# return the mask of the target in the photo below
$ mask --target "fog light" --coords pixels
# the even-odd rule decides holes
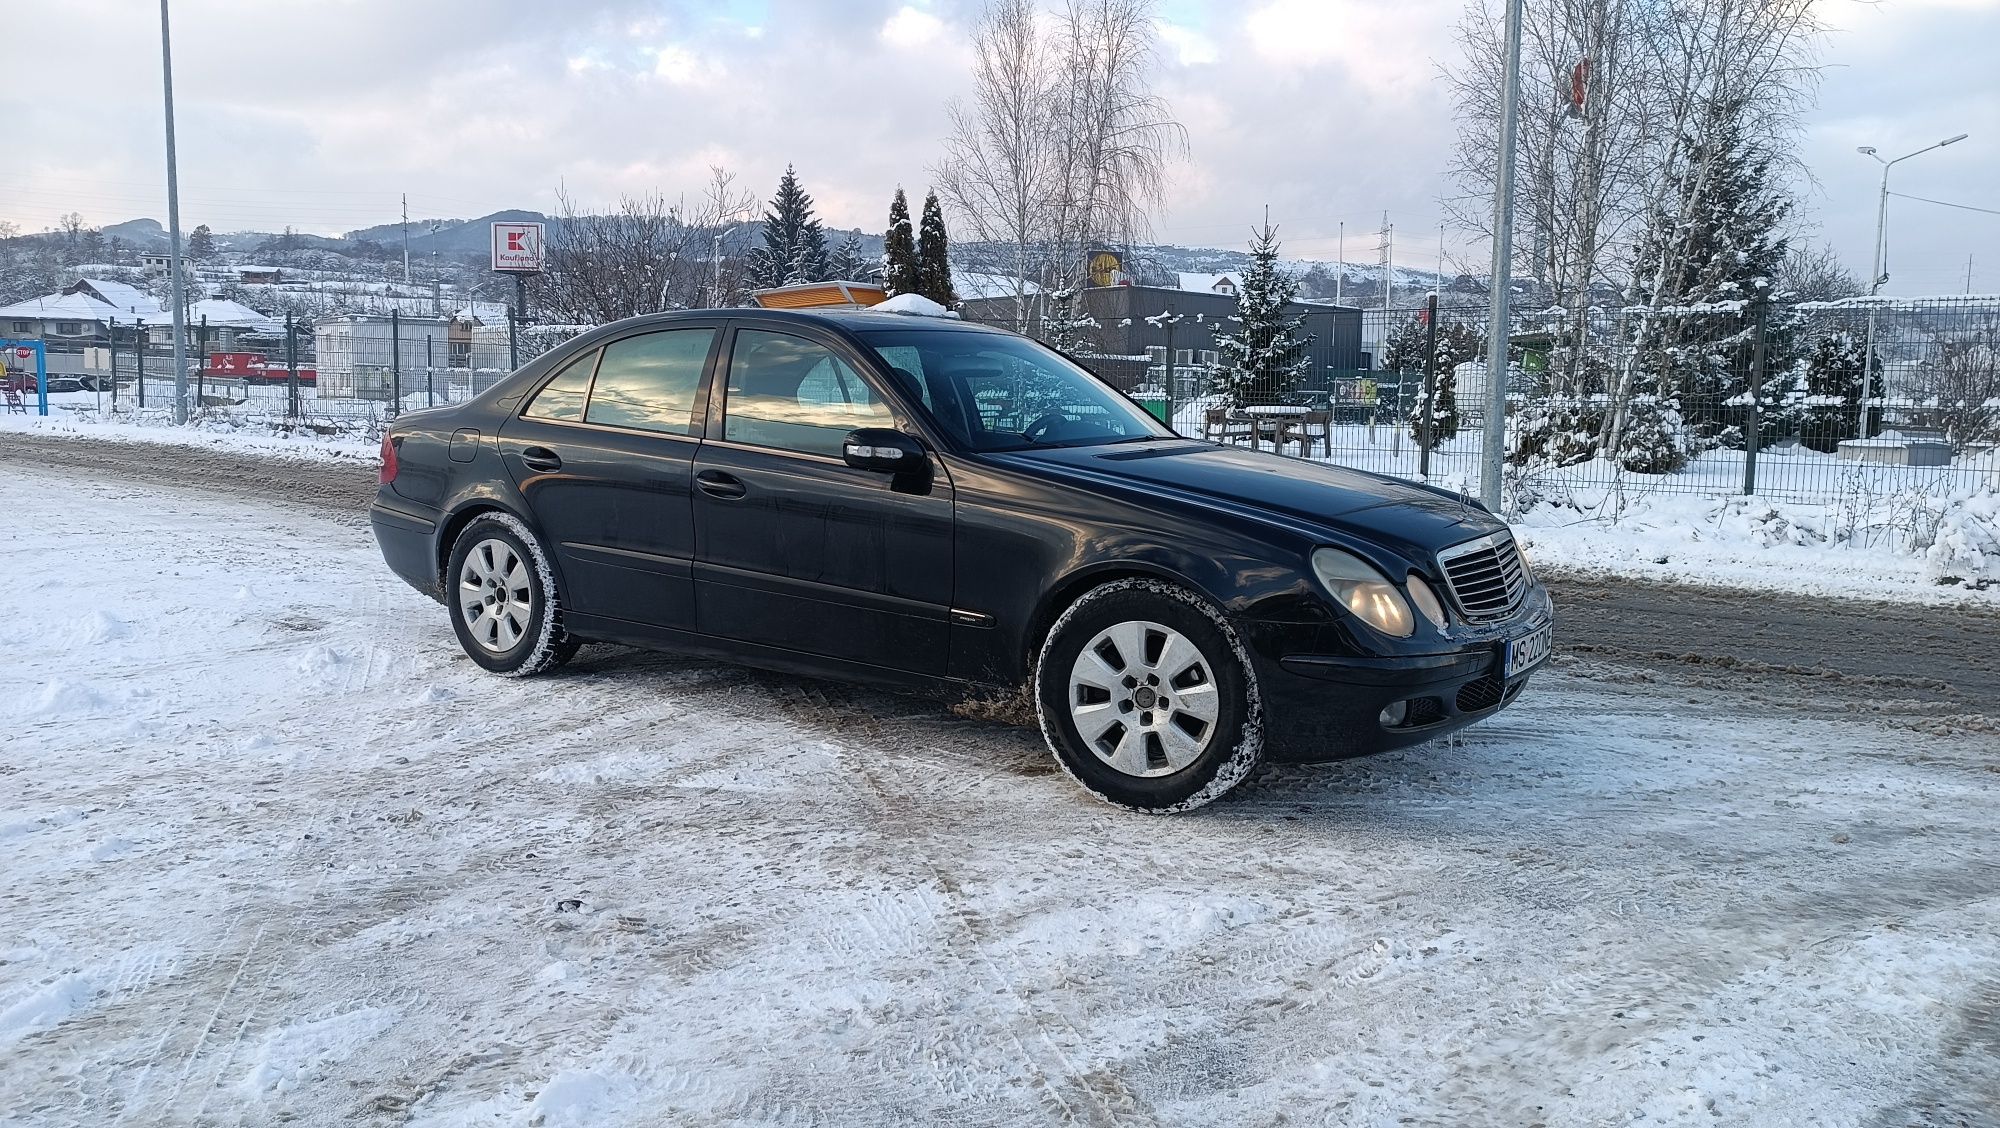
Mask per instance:
[[[1386,707],[1381,711],[1379,719],[1382,726],[1386,728],[1393,728],[1402,725],[1407,717],[1409,705],[1408,701],[1397,701]]]

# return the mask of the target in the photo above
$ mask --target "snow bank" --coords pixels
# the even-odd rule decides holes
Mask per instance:
[[[155,417],[89,412],[71,412],[52,416],[0,416],[0,437],[11,432],[116,442],[150,443],[201,449],[218,449],[269,457],[321,461],[352,461],[374,466],[379,460],[379,440],[363,437],[359,432],[326,434],[304,426],[220,417],[203,419],[182,427]]]
[[[1719,499],[1685,494],[1619,495],[1614,489],[1575,490],[1535,503],[1516,519],[1517,533],[1537,566],[1547,571],[1623,575],[1656,580],[1908,602],[2000,604],[2000,492],[1987,486],[1953,495],[1850,498],[1828,506],[1737,496]]]
[[[920,316],[956,319],[960,316],[940,304],[919,294],[900,294],[872,307],[872,311],[898,313]]]

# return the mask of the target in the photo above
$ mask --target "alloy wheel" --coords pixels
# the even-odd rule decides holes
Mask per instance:
[[[527,633],[533,620],[534,598],[527,564],[510,544],[495,537],[479,541],[464,558],[459,579],[459,609],[471,637],[481,649],[497,654],[511,651]]]
[[[1168,775],[1187,767],[1200,757],[1214,738],[1220,702],[1209,660],[1195,643],[1173,628],[1151,621],[1128,621],[1104,629],[1080,651],[1070,670],[1069,711],[1077,732],[1101,761],[1122,774],[1141,777]]]

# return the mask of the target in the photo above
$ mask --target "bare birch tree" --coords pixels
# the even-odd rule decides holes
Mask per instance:
[[[719,299],[713,292],[717,270],[713,240],[724,225],[754,206],[754,197],[735,189],[733,173],[712,167],[710,183],[696,203],[668,199],[658,192],[622,197],[614,211],[597,213],[580,210],[566,191],[557,193],[561,211],[549,229],[546,270],[535,282],[538,305],[550,317],[568,323],[599,324],[648,313],[701,306]]]
[[[1029,321],[1028,282],[1057,291],[1080,283],[1087,249],[1099,245],[1129,245],[1147,235],[1149,213],[1166,202],[1171,165],[1186,152],[1185,132],[1149,84],[1156,44],[1151,0],[1069,0],[1052,20],[1043,18],[1034,0],[993,0],[975,32],[974,94],[970,104],[954,104],[944,158],[932,171],[940,193],[971,240],[1007,247],[1007,262],[990,263],[1013,275],[1016,319],[1022,327]]]
[[[1055,165],[1048,55],[1034,0],[994,0],[975,30],[974,94],[971,106],[954,99],[948,109],[951,125],[943,159],[932,171],[939,193],[958,215],[962,246],[967,240],[1008,248],[1010,260],[1003,267],[1012,277],[1016,329],[1024,329],[1029,323],[1028,283],[1038,272],[1042,219]]]

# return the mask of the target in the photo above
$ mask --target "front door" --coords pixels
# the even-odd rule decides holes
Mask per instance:
[[[833,342],[765,329],[735,330],[725,379],[719,369],[715,384],[727,390],[695,460],[696,618],[704,634],[899,670],[942,675],[945,671],[952,583],[952,493],[935,458],[929,474],[893,475],[850,468],[841,458],[842,438],[856,427],[910,427],[845,350]]]
[[[689,631],[695,624],[692,572],[695,539],[692,503],[693,461],[700,445],[704,376],[720,334],[717,326],[678,326],[616,339],[573,360],[545,384],[500,434],[503,456],[561,568],[566,607],[573,612]]]

